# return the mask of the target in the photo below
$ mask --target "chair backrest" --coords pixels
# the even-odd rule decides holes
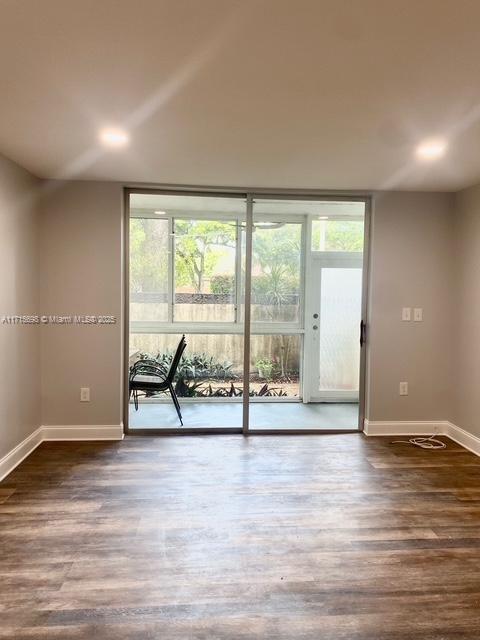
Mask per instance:
[[[166,371],[166,367],[159,363],[158,361],[149,359],[142,359],[134,363],[130,368],[130,372],[129,379],[132,381],[138,374],[142,374],[150,376],[155,376],[159,377],[163,381],[166,377],[167,373]]]
[[[169,370],[167,377],[167,382],[168,380],[172,384],[179,364],[184,351],[187,345],[185,335],[183,335],[178,345]]]

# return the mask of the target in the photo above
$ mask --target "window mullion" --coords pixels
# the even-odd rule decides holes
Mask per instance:
[[[237,217],[236,226],[236,263],[235,286],[235,323],[238,324],[241,322],[241,303],[242,281],[242,237],[240,220]]]
[[[168,267],[168,322],[170,323],[174,322],[174,301],[175,299],[174,282],[175,247],[174,226],[174,218],[169,216],[169,230],[168,228],[169,237],[168,248],[169,246]]]

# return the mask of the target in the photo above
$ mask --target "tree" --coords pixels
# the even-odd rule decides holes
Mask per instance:
[[[300,225],[287,223],[270,227],[256,226],[253,239],[253,266],[256,271],[260,270],[261,275],[255,275],[252,279],[253,292],[266,296],[272,306],[280,307],[287,295],[298,294],[300,286],[301,229]]]
[[[235,249],[236,243],[236,226],[235,222],[230,223],[213,221],[183,220],[175,220],[175,273],[176,285],[189,285],[193,288],[195,293],[202,293],[205,279],[211,276],[221,259],[229,254],[229,249]]]
[[[253,260],[254,268],[261,271],[261,275],[257,275],[252,278],[252,289],[254,293],[265,296],[267,304],[264,308],[268,313],[270,322],[286,320],[285,311],[287,310],[290,296],[299,294],[300,288],[301,242],[301,225],[285,223],[266,227],[256,226],[253,241]],[[277,345],[277,354],[273,354],[277,359],[281,376],[285,377],[288,372],[288,364],[292,347],[297,336],[277,335],[275,341]]]
[[[359,252],[363,252],[364,222],[359,220],[338,220],[330,219],[323,221],[314,221],[312,228],[312,246],[317,250]],[[324,249],[321,248],[324,243]]]
[[[130,223],[130,287],[132,292],[166,292],[168,281],[168,221],[145,218],[131,218]]]
[[[175,220],[175,277],[177,286],[190,285],[196,293],[201,293],[205,278],[210,277],[219,263],[236,245],[236,222],[228,223],[212,221]],[[167,292],[168,282],[168,254],[169,250],[168,233],[168,221],[164,219],[140,218],[130,218],[130,279],[132,292]]]

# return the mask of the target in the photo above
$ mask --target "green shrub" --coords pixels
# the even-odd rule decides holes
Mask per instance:
[[[254,363],[258,371],[259,376],[268,380],[272,378],[276,367],[276,363],[271,360],[267,359],[259,359]]]
[[[236,374],[231,371],[233,365],[231,362],[218,360],[204,353],[192,353],[183,356],[177,370],[176,379],[195,380],[209,379],[218,380],[229,380],[237,378]],[[155,359],[166,376],[173,358],[174,352],[168,352],[154,356],[146,353],[140,354],[140,359]]]
[[[233,293],[235,284],[235,280],[233,275],[223,275],[219,274],[211,277],[210,284],[210,288],[212,293],[217,294],[229,294]]]
[[[281,301],[281,299],[285,296],[298,293],[298,280],[294,277],[284,275],[278,280],[271,275],[263,274],[264,275],[252,276],[252,291],[253,295],[263,296],[263,297],[267,298],[269,304],[274,304]]]

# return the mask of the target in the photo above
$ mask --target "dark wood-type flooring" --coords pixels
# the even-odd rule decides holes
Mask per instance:
[[[328,640],[455,640],[480,638],[480,459],[449,441],[447,451],[426,451],[388,443],[392,440],[353,434],[325,436],[128,438],[120,443],[44,443],[0,485],[0,638],[123,640],[257,639]]]

